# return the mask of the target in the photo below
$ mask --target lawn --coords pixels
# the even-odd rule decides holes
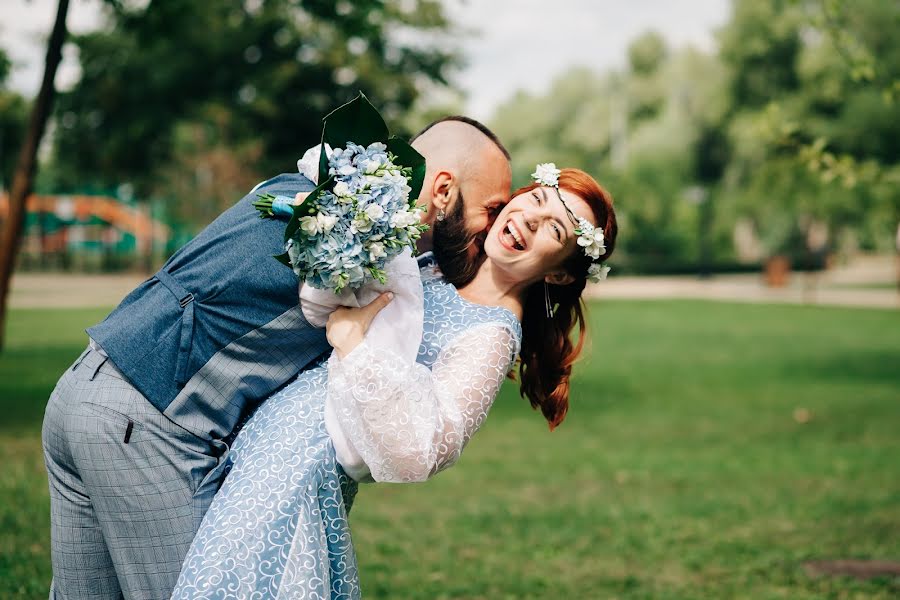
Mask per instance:
[[[679,301],[602,302],[591,306],[592,350],[576,368],[571,411],[565,423],[553,434],[508,383],[482,431],[473,440],[459,464],[426,484],[365,486],[351,515],[364,592],[368,598],[894,598],[900,595],[900,577],[865,580],[812,577],[802,566],[808,560],[844,558],[900,560],[900,312]],[[48,503],[38,436],[43,405],[60,372],[77,356],[85,341],[83,327],[100,319],[105,310],[20,310],[11,312],[7,349],[0,357],[0,573],[0,598],[45,598],[49,577]]]

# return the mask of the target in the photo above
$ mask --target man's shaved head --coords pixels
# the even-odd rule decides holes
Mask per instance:
[[[500,141],[496,134],[479,121],[464,116],[456,115],[442,118],[432,122],[423,129],[415,136],[410,140],[413,144],[422,137],[435,127],[442,128],[449,123],[452,131],[459,131],[463,135],[472,135],[474,140],[475,135],[472,129],[481,133],[485,138],[493,143],[509,162],[511,158],[509,153]],[[468,127],[454,127],[454,124],[462,124],[470,126]],[[432,135],[427,137],[435,137],[432,131]]]
[[[433,227],[420,238],[419,251],[433,250],[448,280],[454,279],[448,268],[451,262],[472,264],[477,262],[479,248],[473,241],[484,236],[496,214],[508,200],[511,176],[508,152],[493,132],[477,121],[462,116],[452,116],[435,121],[424,129],[411,141],[411,145],[426,158],[426,175],[420,199],[428,208],[423,221]]]
[[[480,181],[486,178],[495,177],[498,161],[503,160],[508,164],[510,159],[508,152],[493,132],[479,122],[466,117],[452,116],[433,122],[412,139],[411,145],[426,158],[426,166],[429,172],[444,168],[453,168],[464,182]]]
[[[411,140],[411,144],[425,159],[425,179],[419,199],[427,208],[422,221],[432,227],[419,238],[419,251],[433,250],[446,280],[458,286],[465,284],[477,270],[482,258],[480,244],[494,220],[496,215],[509,199],[509,189],[512,179],[512,171],[509,164],[509,154],[491,130],[472,118],[455,116],[441,119],[432,123]]]

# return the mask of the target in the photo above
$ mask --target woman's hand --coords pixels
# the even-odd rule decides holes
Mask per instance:
[[[328,341],[338,354],[339,358],[343,358],[361,343],[373,319],[393,299],[393,295],[390,291],[382,294],[365,307],[355,308],[340,307],[330,314],[326,326],[326,335]]]

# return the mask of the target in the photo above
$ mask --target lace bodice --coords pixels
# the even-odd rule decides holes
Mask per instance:
[[[504,326],[516,337],[515,347],[509,349],[513,352],[513,360],[518,353],[521,336],[521,325],[513,314],[505,308],[481,305],[470,302],[461,297],[455,287],[444,280],[440,271],[432,259],[426,262],[420,267],[425,303],[423,334],[416,361],[429,368],[433,366],[443,348],[448,347],[456,337],[467,330],[482,324],[490,324]]]
[[[465,446],[484,421],[504,379],[519,352],[522,328],[513,314],[504,308],[479,305],[464,300],[452,285],[446,283],[432,261],[426,261],[421,268],[424,297],[424,322],[422,340],[415,363],[403,360],[395,353],[382,347],[369,337],[342,359],[333,353],[328,363],[328,399],[347,439],[362,459],[375,480],[398,482],[422,481],[455,463]]]

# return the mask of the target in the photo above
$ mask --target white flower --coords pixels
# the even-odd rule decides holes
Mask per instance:
[[[392,228],[400,228],[405,227],[408,219],[409,212],[405,210],[399,210],[392,215],[389,222]]]
[[[406,228],[419,223],[421,219],[421,211],[418,208],[414,211],[399,210],[391,216],[390,223],[391,227],[396,228]]]
[[[351,196],[350,186],[345,181],[338,181],[334,186],[333,191],[334,195],[340,198]]]
[[[592,282],[596,283],[607,278],[610,268],[604,264],[600,263],[594,263],[589,266],[587,274],[587,279]]]
[[[384,215],[384,210],[379,204],[371,203],[366,206],[365,211],[366,215],[373,221],[377,221],[381,219]]]
[[[386,252],[384,246],[381,242],[376,242],[371,243],[369,247],[369,258],[373,261],[381,257],[386,256]]]
[[[583,218],[579,218],[579,226],[576,232],[578,233],[577,244],[584,248],[584,254],[594,259],[599,258],[601,254],[605,252],[605,242],[603,230],[595,227],[588,221]]]
[[[579,236],[577,240],[578,245],[583,246],[588,246],[592,243],[593,235],[593,225],[583,220],[579,220],[579,226],[576,232]]]
[[[300,228],[308,237],[313,237],[320,233],[327,233],[331,231],[338,221],[338,217],[321,213],[300,218]]]
[[[558,181],[561,171],[556,167],[555,163],[541,163],[536,166],[536,169],[532,176],[537,183],[544,186],[557,187],[558,185]]]
[[[358,233],[366,233],[372,230],[373,224],[364,213],[354,218],[351,222],[350,232],[354,234]]]
[[[317,223],[320,232],[328,233],[333,229],[336,224],[338,220],[338,216],[327,215],[320,213],[316,215]]]
[[[307,236],[312,237],[318,234],[320,230],[317,218],[314,216],[305,216],[300,219],[300,228]]]
[[[297,164],[299,173],[305,176],[313,182],[318,184],[318,177],[321,145],[316,145],[305,152],[302,158],[298,160]],[[329,144],[325,144],[326,155],[330,158],[334,152]]]
[[[379,161],[368,159],[363,161],[363,170],[366,175],[371,175],[375,174],[382,165]]]

